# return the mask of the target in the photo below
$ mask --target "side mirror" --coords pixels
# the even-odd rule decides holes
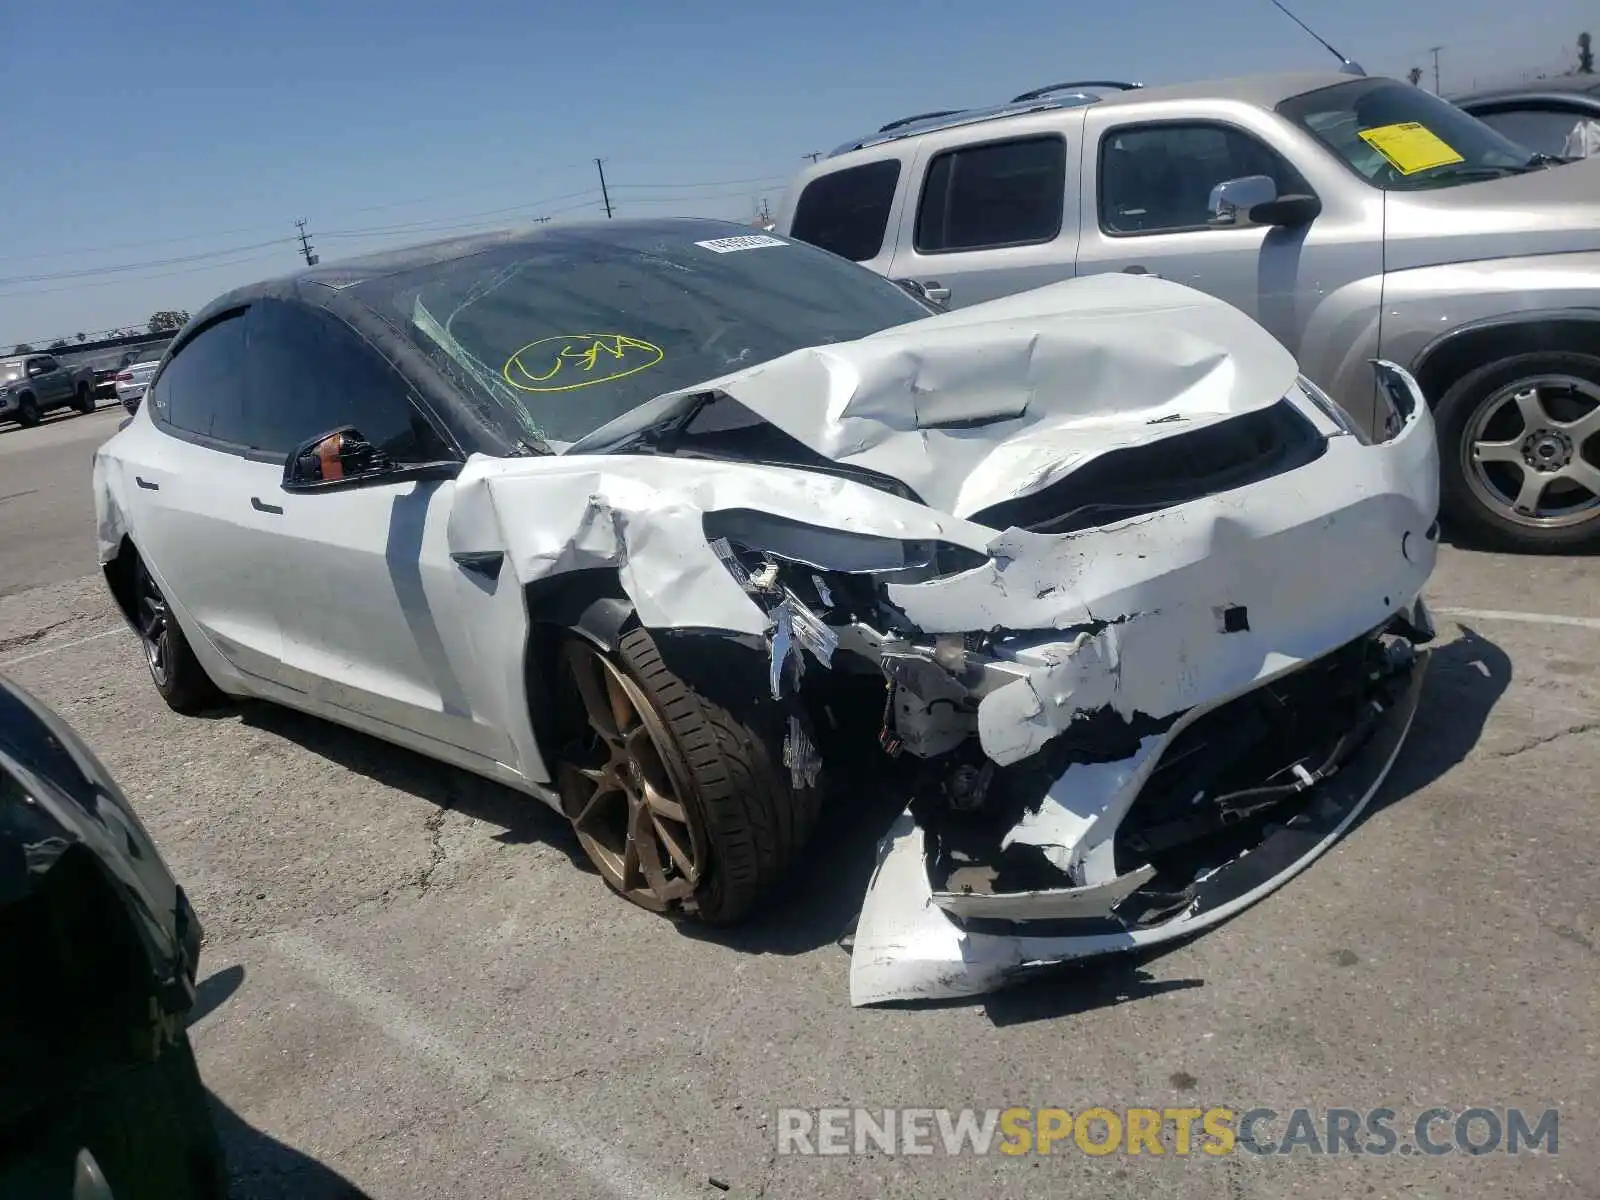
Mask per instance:
[[[1248,215],[1252,224],[1294,228],[1309,224],[1321,214],[1322,206],[1319,197],[1307,194],[1289,194],[1251,208]]]
[[[1216,226],[1235,226],[1250,223],[1255,209],[1276,200],[1278,196],[1275,182],[1266,175],[1253,175],[1228,180],[1218,184],[1212,189],[1208,202],[1209,224]]]
[[[897,278],[892,281],[935,310],[942,312],[948,311],[949,290],[936,282],[928,283],[912,278]]]
[[[363,438],[354,426],[344,426],[304,442],[286,457],[282,484],[283,490],[290,492],[316,492],[414,480],[454,478],[460,472],[461,462],[441,461],[422,463],[396,463]]]

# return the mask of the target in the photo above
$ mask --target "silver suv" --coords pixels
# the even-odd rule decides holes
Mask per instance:
[[[1053,85],[993,108],[920,114],[845,144],[802,172],[783,200],[775,230],[834,251],[958,307],[1095,271],[1159,275],[1222,297],[1259,320],[1299,358],[1303,369],[1369,429],[1380,412],[1369,361],[1380,356],[1411,368],[1436,411],[1447,518],[1479,538],[1508,548],[1558,550],[1600,544],[1600,159],[1567,163],[1531,151],[1421,88],[1387,78],[1315,73],[1262,76],[1161,88],[1102,81]]]

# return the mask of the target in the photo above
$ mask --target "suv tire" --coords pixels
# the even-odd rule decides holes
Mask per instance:
[[[1488,547],[1510,551],[1562,553],[1600,544],[1600,357],[1580,353],[1540,352],[1513,356],[1486,365],[1457,380],[1438,401],[1434,411],[1440,446],[1441,490],[1444,512],[1465,532]],[[1518,493],[1528,478],[1546,483],[1535,499],[1563,502],[1542,505],[1531,513],[1517,511]],[[1571,478],[1574,471],[1589,482]]]

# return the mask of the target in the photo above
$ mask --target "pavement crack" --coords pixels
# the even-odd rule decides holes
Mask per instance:
[[[1566,737],[1588,733],[1600,730],[1600,721],[1588,721],[1559,731],[1533,739],[1511,749],[1494,753],[1492,757],[1504,759],[1515,756]]]
[[[28,633],[0,638],[0,653],[38,642],[54,631],[74,623],[78,618],[71,618],[66,620],[54,622]]]
[[[453,797],[447,794],[443,802],[424,819],[424,827],[429,836],[428,859],[419,875],[417,883],[420,895],[427,895],[432,885],[433,875],[447,856],[442,839],[442,828],[447,813],[453,808]]]

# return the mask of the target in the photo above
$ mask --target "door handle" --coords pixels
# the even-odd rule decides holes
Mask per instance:
[[[262,512],[281,515],[284,511],[281,506],[267,504],[257,497],[252,496],[251,501],[252,507],[256,510]]]
[[[498,579],[504,558],[503,551],[482,551],[480,552],[452,552],[451,559],[459,568],[465,571],[482,576],[492,581]]]
[[[154,491],[159,491],[159,484],[145,479],[136,475],[135,480],[137,486],[142,489]]]
[[[1122,269],[1122,273],[1150,278],[1160,279],[1164,277],[1159,273],[1150,271],[1142,265],[1135,264]]]
[[[941,285],[936,281],[925,281],[922,286],[929,298],[937,302],[948,302],[950,295],[950,289]]]

